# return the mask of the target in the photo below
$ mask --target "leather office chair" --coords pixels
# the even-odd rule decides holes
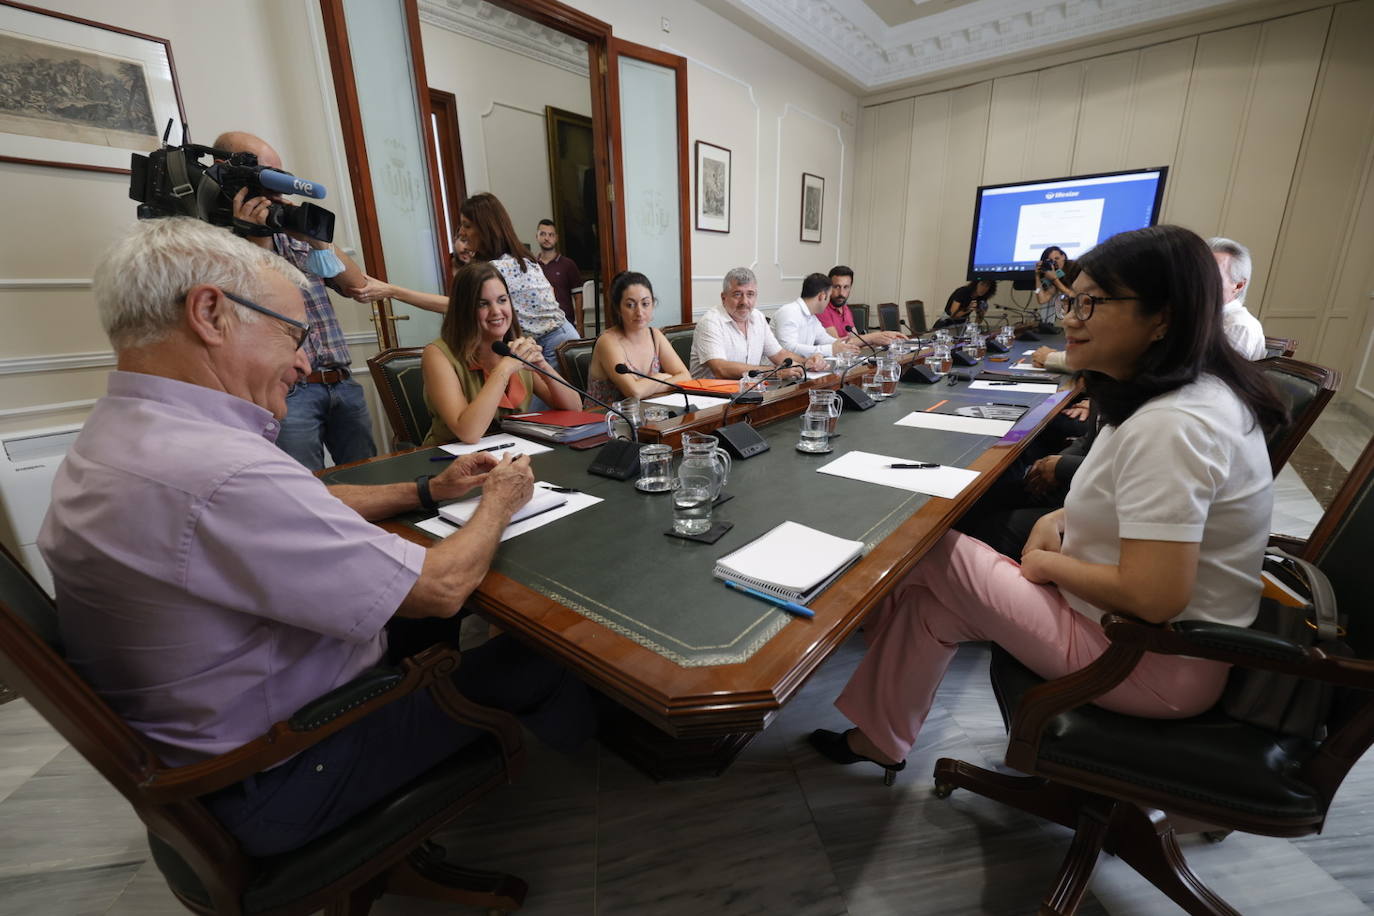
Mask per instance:
[[[1338,371],[1284,357],[1270,357],[1258,363],[1289,408],[1290,419],[1288,424],[1269,433],[1267,439],[1273,473],[1277,475],[1339,387],[1341,377]]]
[[[695,328],[695,323],[685,323],[661,328],[669,343],[682,361],[684,366],[690,368],[691,354]]]
[[[486,907],[493,913],[518,909],[526,893],[525,883],[508,875],[463,870],[442,862],[443,851],[427,839],[482,795],[510,781],[524,765],[519,723],[511,714],[476,705],[459,694],[449,678],[462,660],[455,650],[436,646],[394,668],[376,668],[309,704],[253,742],[197,764],[167,769],[147,742],[116,715],[63,660],[54,603],[7,551],[0,547],[0,674],[127,799],[146,826],[153,859],[178,899],[194,913],[227,915],[300,916],[323,909],[328,916],[365,916],[376,897],[386,892]],[[420,689],[430,689],[439,705],[455,719],[490,733],[340,827],[294,851],[266,858],[249,858],[198,799],[286,759],[387,704]]]
[[[869,306],[866,304],[858,304],[850,303],[849,307],[853,315],[855,331],[861,335],[868,333],[870,327],[869,316]]]
[[[556,348],[557,369],[565,380],[582,389],[586,390],[595,343],[595,338],[584,338],[561,342]]]
[[[1266,350],[1266,357],[1282,356],[1287,357],[1293,357],[1299,344],[1298,339],[1271,337],[1266,336],[1265,340]]]
[[[881,303],[877,305],[878,323],[879,328],[886,331],[900,331],[900,318],[899,309],[896,303]]]
[[[928,331],[923,300],[913,299],[905,302],[908,324],[914,333],[922,334]]]
[[[1158,626],[1111,615],[1103,620],[1112,645],[1092,666],[1045,683],[997,647],[991,665],[994,688],[1010,733],[1005,763],[1026,777],[996,773],[945,757],[934,767],[937,797],[964,788],[1077,830],[1071,847],[1040,907],[1041,914],[1072,914],[1078,909],[1101,849],[1114,853],[1191,914],[1236,916],[1236,911],[1207,888],[1189,868],[1176,841],[1177,833],[1243,831],[1267,836],[1296,837],[1319,833],[1343,778],[1374,741],[1374,609],[1367,597],[1374,591],[1374,565],[1368,561],[1368,545],[1374,541],[1374,444],[1372,440],[1300,554],[1329,575],[1341,610],[1349,615],[1349,641],[1356,658],[1336,658],[1248,629],[1194,621]],[[1321,742],[1285,736],[1227,717],[1219,708],[1184,720],[1142,719],[1116,714],[1087,704],[1119,683],[1147,651],[1207,658],[1324,681],[1337,689],[1326,737]]]
[[[392,348],[378,353],[366,361],[393,432],[392,450],[419,446],[428,434],[431,422],[428,409],[424,402],[424,385],[420,365],[422,348]]]

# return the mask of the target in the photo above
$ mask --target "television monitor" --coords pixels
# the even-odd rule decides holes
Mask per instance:
[[[977,188],[967,274],[968,282],[980,277],[1013,281],[1016,289],[1033,288],[1035,267],[1043,250],[1053,245],[1062,248],[1069,259],[1075,259],[1101,241],[1117,233],[1156,224],[1164,189],[1168,167],[1162,167],[983,186]]]

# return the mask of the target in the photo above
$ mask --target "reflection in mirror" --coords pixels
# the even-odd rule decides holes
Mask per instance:
[[[591,125],[592,105],[587,43],[480,0],[419,0],[421,32],[429,88],[454,94],[457,110],[458,140],[467,195],[489,190],[504,204],[521,239],[541,258],[567,257],[576,270],[565,283],[580,296],[583,283],[599,276],[600,264]],[[544,218],[555,221],[557,242],[542,251],[537,227]],[[591,323],[592,302],[581,303],[588,327]],[[566,310],[579,302],[562,302]]]

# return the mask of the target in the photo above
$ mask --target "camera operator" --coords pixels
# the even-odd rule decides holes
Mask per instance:
[[[375,456],[371,422],[362,387],[351,378],[351,356],[325,285],[343,294],[366,283],[367,277],[358,265],[334,245],[294,233],[281,232],[268,236],[249,237],[249,241],[273,252],[303,272],[308,282],[305,292],[307,319],[312,329],[304,347],[312,372],[290,391],[277,445],[313,472],[324,468],[324,446],[339,465]],[[283,168],[279,154],[260,137],[236,130],[219,136],[213,146],[220,150],[256,154],[259,164],[274,169]],[[248,198],[246,188],[236,194],[232,205],[235,220],[264,226],[270,205],[284,202],[278,194]]]
[[[1043,251],[1035,272],[1036,284],[1035,298],[1038,304],[1043,306],[1059,295],[1072,295],[1071,285],[1073,278],[1070,274],[1071,269],[1065,251],[1057,246],[1050,246]]]

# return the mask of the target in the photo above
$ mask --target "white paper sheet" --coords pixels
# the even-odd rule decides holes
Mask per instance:
[[[969,389],[1040,394],[1054,394],[1058,389],[1057,385],[1050,383],[1014,382],[1010,384],[994,382],[986,380],[980,380],[970,383]]]
[[[685,396],[691,404],[691,410],[695,411],[727,403],[725,398],[715,398],[689,394]],[[662,405],[672,408],[682,408],[684,395],[680,393],[660,396],[644,399],[645,403],[650,403]]]
[[[566,493],[568,502],[556,509],[507,526],[500,540],[505,541],[604,501],[600,498],[583,493]],[[417,527],[441,539],[447,537],[461,529],[436,516],[417,523]],[[537,482],[536,486],[548,486]]]
[[[506,433],[484,436],[477,443],[469,444],[458,442],[439,446],[445,451],[456,456],[487,450],[492,446],[513,443],[512,447],[490,453],[499,458],[508,453],[513,455],[526,454],[533,455],[552,450],[550,446],[541,444]]]
[[[868,482],[949,499],[953,499],[978,476],[979,472],[965,469],[945,466],[927,469],[890,469],[888,465],[898,463],[919,463],[924,459],[908,456],[896,457],[858,451],[851,451],[816,469],[820,473]]]
[[[919,411],[911,413],[895,422],[896,425],[977,435],[1003,437],[1015,424],[1011,421],[990,419],[932,412]]]

